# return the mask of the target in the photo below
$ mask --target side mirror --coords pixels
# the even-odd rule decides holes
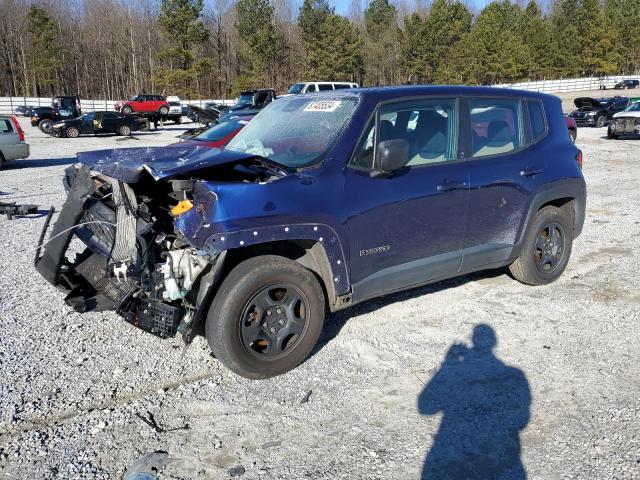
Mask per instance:
[[[391,139],[379,142],[377,146],[375,164],[378,170],[384,173],[389,173],[400,169],[406,166],[409,161],[409,142],[403,139]]]

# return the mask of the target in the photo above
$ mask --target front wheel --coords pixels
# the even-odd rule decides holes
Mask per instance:
[[[509,270],[516,280],[528,285],[543,285],[553,282],[562,274],[566,267],[571,253],[573,234],[573,224],[572,220],[565,210],[551,206],[547,206],[538,211],[531,224],[526,237],[519,257],[509,266]]]
[[[614,133],[613,129],[610,126],[607,131],[607,138],[610,139],[617,139],[618,137],[618,135]]]
[[[166,106],[162,106],[161,108],[160,106],[159,113],[164,116],[166,116],[167,115],[169,111],[167,107]]]
[[[118,130],[118,134],[122,136],[130,136],[131,134],[131,128],[127,125],[121,125]]]
[[[605,126],[605,124],[606,120],[604,116],[599,116],[597,119],[596,123],[596,127],[601,128]]]
[[[252,258],[237,265],[229,274],[220,287],[210,308],[205,325],[206,336],[215,356],[229,369],[242,376],[253,379],[263,379],[282,374],[295,368],[307,358],[318,340],[324,323],[325,303],[323,291],[314,274],[299,264],[284,257],[266,255]]]

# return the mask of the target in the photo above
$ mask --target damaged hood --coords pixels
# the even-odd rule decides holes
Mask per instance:
[[[607,105],[594,98],[588,97],[579,97],[574,100],[574,105],[579,109],[598,109],[603,108]]]
[[[238,162],[256,157],[252,154],[195,145],[177,145],[164,147],[127,148],[86,152],[81,152],[77,154],[79,162],[86,165],[93,171],[97,171],[126,183],[136,183],[144,171],[148,172],[155,180],[166,180],[182,176],[189,176],[203,170],[220,165]]]

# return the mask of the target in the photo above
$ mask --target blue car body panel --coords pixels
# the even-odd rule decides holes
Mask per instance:
[[[355,97],[358,101],[356,110],[322,163],[268,182],[228,183],[198,179],[198,174],[212,167],[246,161],[251,156],[230,151],[199,147],[173,147],[113,150],[79,154],[79,160],[96,170],[127,183],[134,183],[147,173],[157,180],[195,178],[193,193],[195,208],[175,219],[176,228],[192,245],[213,253],[271,241],[301,239],[321,242],[330,265],[336,295],[353,295],[354,302],[469,271],[507,264],[517,256],[531,210],[544,203],[559,198],[576,198],[583,212],[576,212],[575,235],[581,231],[584,214],[585,187],[581,171],[575,160],[578,151],[567,135],[559,99],[539,93],[479,87],[415,87],[355,89],[315,94],[314,97]],[[488,158],[468,159],[463,154],[455,161],[402,171],[388,178],[374,178],[369,173],[347,166],[356,146],[378,105],[385,102],[431,97],[455,97],[461,99],[486,96],[530,98],[542,100],[548,124],[547,135],[526,149]],[[460,146],[469,145],[469,134],[461,130]],[[456,184],[460,188],[440,190],[441,185]]]

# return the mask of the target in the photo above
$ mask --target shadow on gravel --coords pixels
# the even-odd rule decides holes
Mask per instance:
[[[3,166],[3,170],[12,170],[24,168],[41,168],[55,166],[69,165],[77,161],[77,157],[66,157],[64,158],[36,159],[25,159],[8,162]]]
[[[438,432],[426,457],[422,475],[422,480],[455,479],[487,479],[526,480],[526,473],[520,457],[521,449],[519,434],[528,424],[530,414],[531,396],[527,378],[521,370],[506,365],[494,355],[493,350],[497,343],[496,334],[491,326],[480,324],[474,328],[471,347],[461,344],[452,344],[442,364],[418,397],[418,409],[422,415],[433,415],[442,412],[442,418]]]

